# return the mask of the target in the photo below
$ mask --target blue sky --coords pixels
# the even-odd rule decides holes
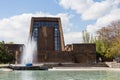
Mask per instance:
[[[21,14],[24,13],[31,13],[40,12],[40,11],[49,13],[54,14],[61,13],[62,12],[66,12],[70,10],[66,10],[64,9],[60,6],[59,5],[58,1],[54,0],[35,0],[37,1],[31,0],[18,0],[20,1],[16,0],[3,0],[2,2],[1,0],[0,7],[1,5],[0,10],[1,10],[0,13],[3,15],[0,15],[0,18],[8,17]]]
[[[88,30],[91,34],[95,34],[96,31],[102,27],[107,25],[113,21],[120,20],[120,0],[2,0],[0,3],[0,41],[4,40],[6,42],[10,42],[12,41],[16,43],[25,43],[27,39],[28,33],[29,33],[30,19],[32,16],[41,17],[47,17],[52,16],[57,17],[61,17],[62,22],[63,26],[64,35],[65,41],[66,44],[77,43],[82,42],[82,36],[81,31],[86,30]]]

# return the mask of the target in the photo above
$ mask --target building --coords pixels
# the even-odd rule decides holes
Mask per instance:
[[[95,44],[72,44],[65,46],[64,41],[63,33],[62,28],[62,26],[60,18],[48,17],[32,17],[31,21],[30,32],[30,36],[34,38],[37,43],[37,55],[38,63],[41,62],[69,62],[86,63],[91,63],[96,62],[96,53]]]
[[[53,60],[52,58],[48,59],[48,57],[49,55],[53,57],[54,58],[55,57],[53,53],[57,53],[56,52],[64,51],[64,47],[65,47],[63,34],[61,21],[60,18],[46,17],[32,17],[31,21],[30,30],[30,35],[32,39],[33,37],[37,44],[37,56],[38,62],[49,62],[53,61],[52,62],[56,61],[57,63],[57,60]],[[51,55],[53,54],[53,56]],[[58,59],[57,57],[56,59]]]

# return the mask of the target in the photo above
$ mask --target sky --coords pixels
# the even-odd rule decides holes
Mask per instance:
[[[30,27],[30,23],[31,17],[60,17],[62,22],[63,31],[65,42],[65,44],[80,43],[82,42],[82,32],[83,30],[87,30],[89,33],[94,35],[96,32],[98,30],[103,27],[108,25],[112,22],[115,21],[120,20],[120,0],[2,0],[0,3],[0,41],[5,41],[6,43],[11,42],[13,42],[17,44],[24,44],[27,42],[28,38],[29,31]]]

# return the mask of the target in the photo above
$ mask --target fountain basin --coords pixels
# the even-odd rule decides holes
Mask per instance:
[[[35,65],[31,63],[26,63],[28,64],[20,65],[12,65],[7,67],[13,70],[48,70],[49,67],[48,67],[41,65]]]

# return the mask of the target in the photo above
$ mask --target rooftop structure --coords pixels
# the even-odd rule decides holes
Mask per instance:
[[[41,51],[47,51],[45,50],[50,51],[63,51],[64,49],[64,41],[62,27],[60,18],[43,17],[32,17],[31,21],[30,32],[30,36],[34,38],[37,43],[37,46],[38,52]]]

